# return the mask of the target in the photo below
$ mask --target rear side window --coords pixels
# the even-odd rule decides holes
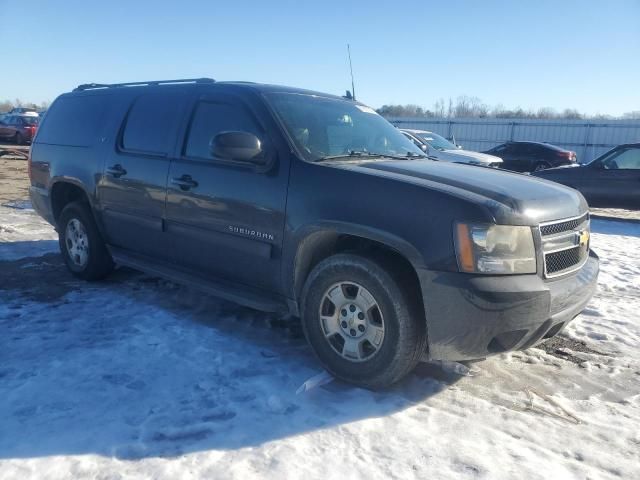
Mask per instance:
[[[184,156],[202,158],[212,158],[210,151],[211,140],[219,133],[226,131],[244,131],[260,137],[261,131],[258,125],[249,112],[239,105],[216,103],[202,102],[197,105],[194,113],[184,151]]]
[[[159,155],[166,155],[170,150],[173,143],[173,133],[179,118],[182,102],[184,97],[179,94],[163,94],[145,94],[136,99],[127,116],[123,132],[121,146],[124,150]]]
[[[82,95],[80,96],[70,96],[58,98],[49,110],[46,119],[37,135],[37,143],[73,146],[88,146],[94,143],[98,137],[103,123],[108,101],[108,97],[104,95]]]

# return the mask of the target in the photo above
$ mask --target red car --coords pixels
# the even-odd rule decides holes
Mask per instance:
[[[39,120],[39,117],[20,115],[8,115],[0,120],[0,139],[13,141],[15,143],[19,144],[30,143],[34,137],[36,132]]]

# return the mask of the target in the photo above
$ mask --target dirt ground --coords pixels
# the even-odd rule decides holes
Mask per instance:
[[[22,159],[0,157],[0,204],[16,200],[28,200],[28,189],[29,185],[27,167],[27,161]]]

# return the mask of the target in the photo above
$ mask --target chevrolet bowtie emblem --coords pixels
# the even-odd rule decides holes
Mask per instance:
[[[587,245],[589,241],[590,235],[589,231],[585,230],[586,231],[580,231],[578,235],[579,235],[579,245],[582,246]]]

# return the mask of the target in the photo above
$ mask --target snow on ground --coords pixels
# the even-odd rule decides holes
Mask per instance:
[[[29,202],[9,202],[0,207],[0,246],[4,243],[11,243],[0,248],[0,261],[13,260],[24,257],[37,256],[56,251],[58,250],[58,237],[54,229],[33,211]]]
[[[294,321],[283,320],[205,296],[176,285],[121,268],[106,282],[85,284],[70,277],[54,249],[55,233],[29,211],[0,208],[0,303],[0,479],[133,478],[137,479],[244,478],[348,478],[489,478],[493,479],[640,478],[640,224],[594,220],[592,245],[602,258],[599,292],[584,313],[571,324],[556,346],[502,355],[469,365],[467,376],[459,365],[422,364],[403,383],[383,392],[371,392],[336,381],[296,394],[302,383],[321,372]]]

